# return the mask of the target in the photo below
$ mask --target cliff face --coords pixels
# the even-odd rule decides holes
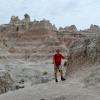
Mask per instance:
[[[85,35],[85,37],[78,38],[74,41],[73,42],[69,48],[69,55],[68,60],[67,71],[68,69],[67,74],[69,73],[73,73],[73,71],[77,70],[79,68],[83,65],[88,64],[94,64],[96,62],[100,62],[100,41],[99,43],[100,38],[100,34],[99,33],[97,34],[98,33],[94,34],[92,35],[94,36],[90,36],[93,34],[90,34]]]
[[[60,48],[62,52],[66,55],[70,55],[72,57],[70,58],[73,62],[72,64],[76,63],[76,62],[81,64],[88,60],[90,62],[94,62],[99,58],[100,50],[99,52],[100,43],[99,38],[100,38],[99,34],[100,30],[99,26],[93,25],[90,26],[90,29],[89,29],[82,31],[77,31],[77,29],[75,25],[72,25],[68,27],[62,28],[59,29],[59,30],[47,20],[37,21],[36,20],[33,22],[28,22],[29,26],[28,29],[24,29],[26,24],[22,21],[18,23],[14,23],[14,17],[12,21],[10,21],[10,24],[2,26],[0,29],[0,34],[1,38],[0,39],[1,43],[1,47],[6,47],[11,56],[8,57],[13,57],[23,59],[31,59],[29,60],[36,59],[34,60],[41,59],[50,59],[54,53],[55,51],[55,49]],[[77,61],[75,61],[75,58],[77,58]],[[13,22],[13,24],[11,23],[11,22]],[[23,29],[22,27],[23,25]]]
[[[52,55],[52,53],[55,48],[60,46],[60,44],[56,36],[56,32],[54,31],[53,30],[54,27],[48,22],[44,23],[46,22],[36,22],[38,23],[33,23],[33,24],[30,29],[25,31],[22,33],[18,32],[17,34],[19,34],[13,39],[15,40],[15,44],[11,46],[10,45],[9,52],[17,58],[29,58],[30,60],[38,58],[38,59],[43,58],[47,58]]]
[[[38,21],[30,22],[30,21],[29,17],[23,20],[19,20],[19,18],[13,17],[9,24],[3,25],[0,26],[0,59],[3,59],[4,63],[6,62],[5,66],[10,66],[13,68],[17,66],[19,71],[21,66],[25,60],[25,64],[26,68],[28,67],[33,68],[32,71],[36,72],[37,74],[37,65],[35,71],[33,67],[33,65],[28,65],[26,64],[28,61],[28,63],[37,61],[42,62],[40,61],[52,60],[52,56],[54,55],[55,51],[55,50],[59,48],[63,54],[63,55],[68,57],[67,62],[66,69],[66,73],[67,75],[72,73],[76,71],[84,65],[87,64],[93,64],[96,62],[100,62],[100,29],[98,26],[92,25],[91,25],[90,29],[85,30],[81,31],[78,31],[75,25],[69,26],[70,27],[60,28],[59,30],[47,20]],[[31,71],[29,70],[25,73],[24,72],[23,77],[23,78],[27,77],[26,73]],[[12,63],[13,62],[18,64],[16,64],[11,66],[9,63],[11,62]],[[6,84],[7,90],[10,84]],[[34,77],[29,74],[28,77]],[[5,59],[9,60],[8,61],[7,63]],[[41,69],[41,63],[39,66],[40,66]],[[19,77],[20,76],[19,74],[21,73],[18,73]],[[3,81],[1,80],[0,80],[1,83]],[[20,62],[17,63],[17,60],[18,61]],[[26,75],[25,77],[24,75],[24,73]],[[1,63],[3,63],[2,60]],[[50,67],[51,69],[51,64]],[[16,73],[16,68],[15,71]],[[2,90],[1,88],[0,91]]]

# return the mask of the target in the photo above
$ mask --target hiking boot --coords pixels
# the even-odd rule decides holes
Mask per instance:
[[[59,80],[55,79],[56,82],[59,82],[57,81]]]
[[[61,77],[61,80],[63,81],[67,80],[65,78]]]

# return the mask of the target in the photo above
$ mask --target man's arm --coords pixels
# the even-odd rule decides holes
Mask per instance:
[[[53,64],[55,64],[55,56],[53,56]]]
[[[61,54],[61,58],[64,59],[66,58]]]

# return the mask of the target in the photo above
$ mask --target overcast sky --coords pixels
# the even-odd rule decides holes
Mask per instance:
[[[68,26],[74,24],[76,25],[78,29],[81,29],[86,28],[90,26],[90,24],[95,24],[100,25],[100,0],[0,0],[0,24],[8,23],[12,15],[17,16],[18,16],[22,19],[24,14],[27,13],[31,16],[31,20],[37,19],[38,20],[44,19],[44,18],[49,20],[58,27],[61,26]]]

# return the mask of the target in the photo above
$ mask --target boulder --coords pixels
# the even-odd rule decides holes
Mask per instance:
[[[0,94],[8,92],[12,87],[13,81],[10,74],[7,72],[3,70],[0,70]]]

